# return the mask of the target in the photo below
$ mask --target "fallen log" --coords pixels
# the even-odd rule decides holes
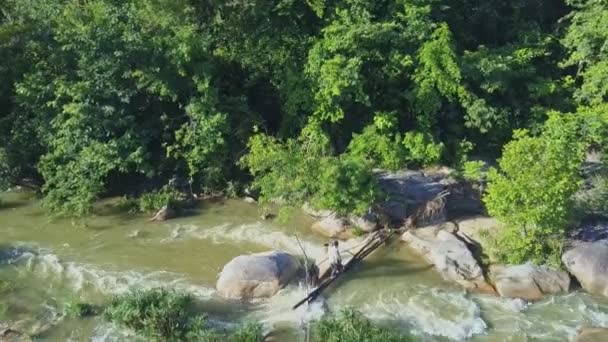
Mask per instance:
[[[382,237],[376,232],[371,239],[350,259],[344,264],[342,271],[335,276],[329,278],[322,282],[319,286],[309,293],[306,297],[295,304],[292,309],[296,309],[306,302],[310,303],[316,299],[321,293],[324,290],[332,284],[336,280],[353,266],[362,260],[387,241],[395,233],[392,232],[386,236]]]

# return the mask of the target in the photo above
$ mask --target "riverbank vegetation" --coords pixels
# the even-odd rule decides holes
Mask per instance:
[[[369,342],[405,342],[415,340],[407,336],[402,335],[380,327],[372,323],[360,313],[351,309],[346,309],[333,316],[325,316],[314,324],[313,341],[336,342],[364,341]]]
[[[257,342],[262,341],[262,334],[261,327],[256,324],[249,324],[231,334],[227,335],[213,328],[208,324],[206,316],[200,313],[191,295],[162,289],[154,289],[152,290],[135,290],[124,295],[115,297],[104,311],[104,315],[107,320],[131,329],[140,334],[154,341],[208,341]]]
[[[231,192],[252,185],[259,190],[262,202],[276,201],[293,206],[307,203],[343,214],[361,213],[382,197],[375,180],[374,169],[418,168],[438,164],[446,164],[487,185],[487,210],[509,227],[498,239],[502,258],[508,262],[552,260],[580,205],[573,198],[584,187],[581,170],[587,151],[599,154],[598,164],[605,165],[608,134],[608,4],[599,0],[533,0],[461,2],[438,0],[309,0],[217,1],[195,2],[180,0],[135,1],[7,0],[0,5],[0,187],[37,185],[48,211],[57,214],[87,216],[97,198],[113,195],[143,196],[139,209],[148,212],[172,200],[164,197],[171,179],[185,179],[194,193]],[[483,174],[481,164],[469,160],[498,161],[498,166]],[[605,200],[592,200],[595,213]],[[605,173],[598,176],[596,184],[605,184]],[[593,194],[605,198],[605,189]]]

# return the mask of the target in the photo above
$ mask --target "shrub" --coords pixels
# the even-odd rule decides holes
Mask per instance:
[[[149,192],[144,194],[140,197],[139,202],[139,207],[140,211],[145,212],[154,212],[159,210],[166,205],[174,208],[178,206],[179,202],[179,193],[173,189],[167,186],[166,186],[157,191]]]
[[[72,302],[68,302],[64,308],[64,312],[67,316],[72,317],[80,318],[94,316],[98,314],[99,310],[96,306],[92,304],[79,302],[77,300]]]
[[[396,132],[396,119],[393,113],[378,113],[374,119],[374,124],[366,127],[361,134],[354,134],[347,150],[348,154],[355,159],[365,160],[370,162],[376,167],[392,170],[396,170],[403,167],[406,161],[405,149],[402,144],[402,140],[401,135]]]
[[[279,199],[287,206],[300,206],[307,202],[318,208],[334,210],[342,215],[353,212],[362,213],[374,202],[377,192],[377,186],[370,164],[355,158],[338,158],[330,155],[328,137],[315,125],[306,126],[298,140],[290,139],[284,142],[263,134],[258,134],[252,137],[249,143],[250,152],[240,162],[249,169],[254,178],[253,186],[260,190],[260,200],[262,204]]]
[[[477,183],[481,183],[483,179],[483,169],[486,164],[482,161],[468,161],[463,164],[462,170],[462,174],[464,178],[470,181]]]
[[[431,135],[427,133],[413,132],[409,132],[404,135],[403,144],[405,148],[407,156],[407,160],[409,164],[417,166],[428,166],[436,164],[440,161],[445,148],[444,143],[436,143]]]
[[[115,204],[114,203],[114,207],[121,211],[125,212],[134,213],[139,211],[140,209],[140,200],[138,199],[125,196],[121,196],[123,197],[118,198]]]
[[[583,194],[580,199],[580,206],[585,213],[608,216],[608,175],[605,174],[592,176],[590,189]]]
[[[233,333],[230,337],[230,342],[260,342],[263,340],[262,327],[260,324],[254,323],[249,323],[239,329]]]
[[[186,335],[195,333],[203,328],[203,318],[195,313],[193,298],[189,295],[161,289],[155,290],[144,290],[134,291],[114,298],[104,312],[104,316],[108,320],[125,326],[150,338],[158,340],[185,340]]]
[[[188,294],[180,293],[163,289],[153,289],[151,290],[138,290],[113,298],[110,304],[104,311],[104,316],[107,320],[124,326],[152,340],[161,341],[194,341],[217,342],[229,341],[238,342],[262,342],[261,326],[253,323],[246,325],[227,337],[209,326],[205,315],[197,312],[193,297]]]
[[[371,204],[375,202],[378,196],[378,188],[377,179],[370,171],[369,167],[365,162],[358,160],[338,158],[328,158],[322,163],[321,174],[311,181],[318,182],[318,190],[312,197],[311,204],[318,208],[326,208],[334,210],[339,214],[344,215],[352,213],[357,214],[361,214],[365,213]]]
[[[511,263],[519,263],[529,260],[539,263],[558,260],[562,240],[568,224],[573,217],[574,195],[581,185],[580,170],[584,156],[585,144],[579,140],[576,122],[554,118],[548,121],[542,136],[532,137],[525,131],[518,131],[514,140],[505,146],[503,155],[499,162],[500,170],[491,169],[488,174],[487,194],[484,198],[489,213],[505,223],[506,228],[497,238],[500,251],[497,255],[501,257],[501,261]]]
[[[413,341],[410,337],[400,335],[375,325],[372,323],[360,313],[353,310],[347,309],[340,312],[336,317],[326,316],[314,325],[313,336],[313,341],[324,342],[358,342],[362,341],[369,342],[390,342]]]

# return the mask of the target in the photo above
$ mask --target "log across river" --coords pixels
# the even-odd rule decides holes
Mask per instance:
[[[350,270],[357,263],[361,261],[375,250],[386,242],[390,237],[394,235],[394,231],[391,231],[388,235],[383,235],[380,231],[373,234],[360,246],[355,247],[356,253],[344,263],[342,271],[333,277],[331,275],[331,266],[321,268],[322,265],[318,265],[319,269],[323,269],[325,272],[320,272],[319,277],[322,280],[320,284],[305,297],[294,305],[293,308],[295,310],[303,304],[307,302],[309,303],[315,300],[319,295],[342,275]],[[327,263],[327,259],[325,259],[320,263]]]

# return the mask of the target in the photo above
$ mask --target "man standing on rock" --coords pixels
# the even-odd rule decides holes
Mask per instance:
[[[338,247],[338,242],[339,241],[335,240],[328,246],[328,258],[331,265],[331,277],[335,277],[338,273],[342,271],[342,261],[340,253]]]

